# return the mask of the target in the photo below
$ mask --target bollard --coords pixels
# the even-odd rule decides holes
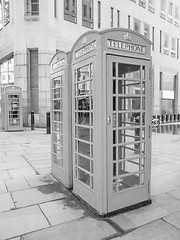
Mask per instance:
[[[170,113],[169,118],[170,124],[172,121],[172,115]]]
[[[50,112],[47,112],[46,115],[46,133],[49,134],[51,133],[50,124]]]
[[[164,123],[164,115],[161,115],[161,122]]]
[[[34,130],[34,111],[32,109],[31,114],[31,130]]]

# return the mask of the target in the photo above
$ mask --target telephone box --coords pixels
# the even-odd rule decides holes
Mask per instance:
[[[5,86],[2,91],[2,127],[3,127],[5,131],[19,131],[23,130],[23,120],[22,101],[22,90],[20,87],[16,86],[12,85],[14,86]]]
[[[71,159],[72,146],[71,141],[72,143],[71,115],[71,97],[72,93],[71,92],[72,86],[70,74],[71,53],[58,52],[54,56],[51,61],[51,138],[52,136],[51,142],[52,164],[52,173],[55,178],[61,182],[68,188],[72,188],[72,157]]]
[[[151,143],[151,51],[151,42],[143,36],[131,30],[117,28],[119,29],[111,29],[99,32],[95,31],[90,31],[84,34],[77,40],[72,49],[72,112],[73,176],[73,192],[91,206],[99,215],[104,215],[133,206],[151,203],[150,194]]]

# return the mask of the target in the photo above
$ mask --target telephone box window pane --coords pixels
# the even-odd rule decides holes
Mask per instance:
[[[86,112],[79,112],[77,113],[76,114],[76,124],[80,125],[84,125],[89,126],[90,124],[90,113]]]
[[[113,94],[116,94],[116,80],[113,80]]]
[[[79,141],[78,142],[78,153],[82,154],[82,155],[90,157],[90,144]]]
[[[135,174],[121,178],[118,179],[118,191],[120,191],[130,188],[135,187],[140,185],[140,174]]]
[[[140,110],[141,108],[140,102],[141,98],[139,97],[118,97],[118,109],[121,110]]]
[[[82,95],[88,95],[90,92],[90,81],[84,81],[78,84],[77,85],[77,94],[75,95],[79,95],[77,96]]]
[[[125,80],[127,81],[123,80],[119,80],[118,83],[118,93],[121,94],[127,94],[136,95],[141,93],[141,81],[135,80],[136,81]]]
[[[116,147],[113,147],[113,160],[116,160]]]
[[[118,175],[123,175],[129,173],[137,172],[141,170],[140,167],[140,160],[139,158],[137,159],[128,160],[121,162],[119,162],[118,165]]]
[[[80,169],[78,169],[78,180],[79,180],[89,186],[90,186],[90,175],[89,174],[85,172]]]
[[[112,73],[113,77],[116,77],[116,62],[113,62],[112,69],[113,72]]]
[[[78,166],[90,172],[90,160],[86,158],[79,155],[78,156]]]
[[[90,77],[90,66],[88,65],[85,66],[77,69],[77,81],[81,81],[88,80]]]
[[[89,128],[77,127],[76,128],[76,138],[86,141],[90,141],[90,129]]]
[[[116,163],[113,163],[113,177],[117,176],[116,175],[116,165],[117,167]]]
[[[113,193],[117,192],[117,179],[113,179]]]
[[[118,77],[122,78],[135,79],[140,79],[141,73],[140,65],[134,65],[130,64],[118,63]]]
[[[90,103],[89,105],[90,100],[89,97],[85,97],[83,98],[79,98],[77,99],[78,103],[77,101],[78,106],[78,110],[85,111],[89,111],[90,109]]]

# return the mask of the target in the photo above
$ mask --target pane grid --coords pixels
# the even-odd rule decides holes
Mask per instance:
[[[8,95],[8,105],[9,107],[8,112],[9,118],[8,117],[9,124],[8,122],[9,126],[19,126],[20,124],[20,96],[18,95]]]
[[[61,168],[63,169],[63,77],[64,71],[61,71],[60,76],[59,76],[56,78],[52,79],[52,104],[52,149],[53,155],[52,153],[53,158],[53,162]]]
[[[74,70],[74,91],[75,99],[74,97],[75,119],[75,176],[77,180],[78,180],[93,190],[93,67],[92,62],[80,68]]]
[[[113,165],[112,170],[113,168],[112,192],[115,193],[134,187],[144,185],[145,173],[145,126],[145,66],[127,64],[116,62],[112,62],[112,99],[113,121],[113,130],[112,134],[113,146],[113,159],[112,163]]]

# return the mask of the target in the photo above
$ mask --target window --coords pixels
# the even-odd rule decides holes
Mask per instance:
[[[111,6],[111,27],[113,27],[113,8]]]
[[[173,12],[172,14],[173,8],[173,3],[171,2],[169,2],[168,16],[168,20],[171,24],[173,22],[172,15],[173,17]]]
[[[120,27],[120,12],[121,11],[117,10],[117,27]]]
[[[71,22],[76,23],[77,21],[77,0],[64,0],[64,19]]]
[[[164,35],[164,54],[169,55],[169,37],[165,32]]]
[[[39,15],[39,0],[26,0],[26,15],[29,16],[35,16]]]
[[[9,0],[4,0],[4,26],[8,24],[10,20],[10,16],[9,5]]]
[[[98,1],[98,28],[101,28],[101,3],[102,2]]]
[[[150,11],[153,13],[155,12],[155,0],[149,0],[148,9]]]
[[[57,0],[54,0],[54,16],[56,19],[57,15]]]
[[[160,53],[162,53],[162,31],[160,29]]]
[[[146,0],[139,0],[139,5],[145,8],[146,6]]]
[[[3,86],[8,85],[13,85],[14,83],[14,58],[11,58],[11,59],[4,61],[0,66],[1,85]]]
[[[160,9],[161,10],[160,15],[163,19],[166,19],[166,0],[161,0],[161,4]]]
[[[82,25],[84,26],[92,29],[93,27],[93,1],[91,0],[82,0]]]
[[[177,59],[179,59],[179,39],[177,39]]]
[[[139,33],[141,33],[140,25],[141,23],[138,19],[134,18],[134,30]]]
[[[10,22],[10,13],[9,4],[9,0],[0,0],[0,30]]]
[[[152,50],[154,50],[154,42],[155,38],[154,40],[154,34],[155,30],[153,26],[152,29]]]
[[[175,38],[173,36],[172,38],[171,41],[172,39],[171,46],[171,56],[174,57],[175,57]]]
[[[128,15],[128,29],[130,29],[130,21],[131,19],[130,15]]]
[[[0,31],[3,27],[3,22],[2,9],[2,0],[0,0]]]
[[[179,26],[179,9],[176,5],[175,10],[175,25],[178,26]]]
[[[150,26],[148,24],[144,23],[144,36],[149,39],[150,39]]]

